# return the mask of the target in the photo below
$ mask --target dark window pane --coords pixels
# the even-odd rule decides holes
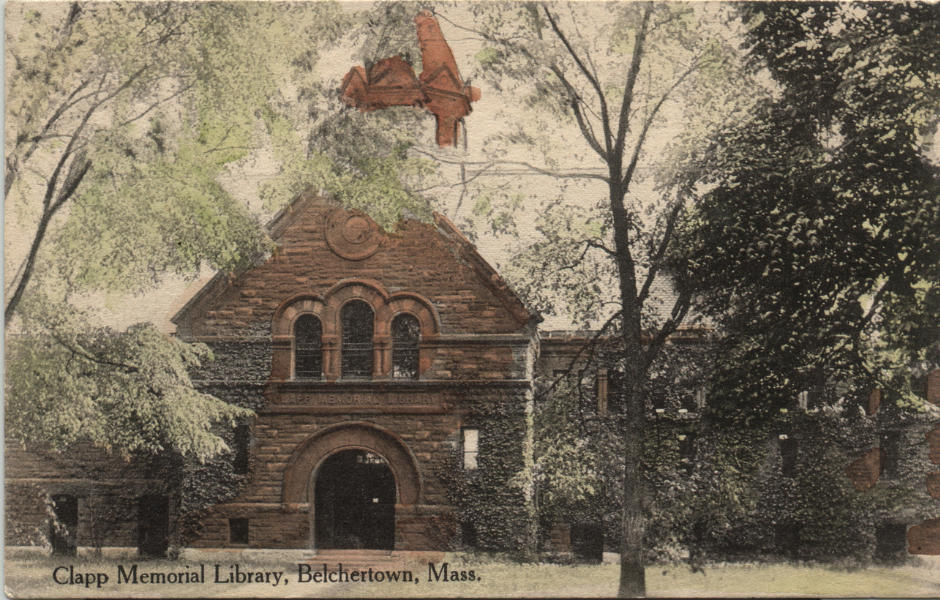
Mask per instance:
[[[245,518],[234,518],[229,519],[230,541],[233,544],[242,544],[247,545],[249,542],[249,519]]]
[[[884,432],[881,437],[881,447],[885,452],[884,457],[883,476],[887,479],[895,479],[900,475],[900,471],[899,467],[900,463],[901,445],[900,433],[896,431]]]
[[[294,329],[295,359],[295,376],[299,378],[320,378],[322,374],[322,347],[321,343],[322,327],[320,320],[315,316],[306,314],[301,316],[296,320]]]
[[[891,561],[903,558],[908,545],[907,538],[907,528],[905,524],[882,524],[876,528],[876,539],[875,558],[884,561]]]
[[[141,556],[161,557],[165,555],[169,544],[169,504],[167,496],[157,495],[150,495],[139,498],[138,541],[138,551]]]
[[[55,520],[51,528],[51,542],[54,555],[62,555],[75,556],[77,547],[76,537],[78,522],[78,505],[77,498],[71,495],[57,495],[52,498]]]
[[[624,399],[625,393],[625,386],[626,384],[624,374],[618,370],[610,369],[608,372],[607,382],[608,387],[607,406],[608,413],[613,414],[623,414],[625,407]]]
[[[420,335],[420,326],[417,318],[408,314],[400,314],[392,321],[392,335],[393,339],[392,352],[393,378],[418,378]]]
[[[342,377],[370,378],[372,373],[373,345],[373,312],[370,306],[362,301],[353,301],[348,303],[343,307],[341,315],[342,327]]]
[[[235,474],[244,474],[248,473],[249,465],[250,432],[250,426],[246,424],[242,424],[237,426],[234,431],[234,451],[233,470]]]
[[[796,440],[790,438],[780,440],[781,468],[781,474],[785,477],[795,477],[797,472],[798,446]]]
[[[780,554],[793,558],[797,558],[799,554],[800,540],[800,528],[798,524],[790,522],[791,523],[778,523],[775,527],[775,538],[777,550]]]

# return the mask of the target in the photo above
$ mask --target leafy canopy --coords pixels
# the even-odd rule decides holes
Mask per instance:
[[[777,3],[743,5],[754,69],[766,69],[781,86],[777,96],[762,103],[750,118],[721,132],[692,173],[694,185],[703,191],[685,225],[671,264],[681,285],[701,296],[704,309],[726,332],[713,391],[716,411],[770,419],[798,393],[836,373],[862,390],[868,385],[888,385],[910,359],[925,359],[927,349],[938,340],[930,315],[936,316],[940,233],[940,172],[926,153],[940,113],[940,64],[924,50],[940,43],[940,14],[935,4],[802,4]],[[888,396],[903,405],[917,400],[896,386]],[[878,347],[896,355],[873,352]]]

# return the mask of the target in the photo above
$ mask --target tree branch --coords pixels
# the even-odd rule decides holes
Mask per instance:
[[[677,199],[676,203],[669,215],[667,219],[666,226],[662,239],[656,253],[651,259],[648,274],[637,299],[638,303],[642,304],[648,296],[650,288],[656,277],[661,266],[661,262],[664,257],[680,214],[684,206],[684,202],[680,199]]]
[[[65,182],[55,201],[51,201],[59,171],[71,153],[68,147],[56,168],[53,177],[47,185],[47,192],[43,203],[44,209],[27,258],[23,265],[19,281],[5,309],[5,325],[8,325],[22,297],[26,287],[31,277],[40,246],[45,236],[49,224],[56,213],[73,194],[91,166],[91,162],[81,153],[73,160]]]
[[[605,146],[605,153],[608,157],[611,153],[612,136],[608,108],[605,95],[597,80],[582,61],[563,33],[560,29],[547,7],[543,5],[543,9],[550,24],[557,37],[560,39],[574,61],[591,84],[597,94],[601,109],[601,119],[604,130]]]
[[[190,84],[185,86],[178,91],[165,98],[159,99],[150,105],[139,115],[133,118],[127,120],[120,124],[121,127],[125,126],[140,119],[150,112],[153,108],[174,98],[184,93],[193,87],[195,84]]]
[[[139,367],[124,363],[111,361],[99,358],[77,345],[73,345],[69,343],[60,336],[54,332],[49,333],[53,339],[73,354],[92,362],[106,366],[111,366],[123,369],[129,373],[135,373],[139,372]]]
[[[607,182],[609,180],[607,176],[596,173],[592,173],[572,171],[553,171],[549,169],[538,167],[529,163],[521,161],[481,162],[474,162],[451,160],[418,148],[412,147],[410,150],[429,156],[437,161],[447,164],[463,166],[479,166],[483,168],[476,174],[478,175],[493,167],[501,165],[511,165],[524,167],[533,173],[563,179],[595,179]],[[509,173],[496,171],[488,174],[493,176],[518,175],[521,173]]]
[[[675,332],[681,324],[687,314],[691,304],[691,293],[687,292],[681,292],[677,298],[673,306],[670,317],[652,338],[645,354],[643,366],[644,370],[648,370],[651,366],[669,336]]]
[[[629,114],[637,78],[640,70],[642,55],[649,26],[649,22],[653,11],[654,6],[652,2],[647,2],[640,27],[636,35],[631,62],[627,75],[627,79],[624,91],[624,96],[621,106],[618,124],[618,129],[613,151],[614,156],[622,156],[627,132],[629,128]]]
[[[80,92],[83,88],[87,86],[90,80],[83,80],[62,103],[50,117],[44,126],[36,135],[31,137],[32,144],[25,152],[21,159],[14,161],[20,165],[25,164],[30,158],[53,125],[68,109],[89,96],[88,94],[72,101],[76,94]],[[17,177],[16,170],[13,165],[13,153],[6,159],[5,180],[5,197],[8,193]]]
[[[589,362],[593,356],[594,349],[599,340],[616,319],[622,315],[622,310],[611,315],[599,330],[596,331],[587,344],[581,347],[571,360],[565,370],[568,374],[572,372],[582,354],[586,351],[590,351]],[[550,394],[564,377],[557,377],[552,383],[540,396],[542,398]],[[577,383],[581,385],[581,377]]]
[[[654,120],[659,111],[665,102],[675,90],[698,66],[697,61],[693,61],[692,65],[681,75],[659,99],[644,124],[633,151],[630,162],[621,180],[623,185],[628,185],[631,181],[639,160],[639,158],[643,145]]]
[[[589,240],[584,240],[588,247],[593,248],[601,249],[609,255],[613,257],[617,257],[617,253],[613,250],[609,249],[607,246],[602,243],[592,239],[587,239]]]
[[[556,65],[552,65],[550,69],[560,80],[568,93],[571,107],[583,136],[594,151],[606,162],[608,158],[608,154],[600,145],[589,122],[585,119],[580,110],[580,105],[581,99],[574,88]]]

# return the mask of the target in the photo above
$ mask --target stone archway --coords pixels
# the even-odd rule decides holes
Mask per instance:
[[[422,483],[415,457],[401,438],[392,432],[368,422],[351,422],[336,425],[321,431],[299,445],[294,451],[285,468],[282,491],[282,504],[297,506],[310,499],[307,492],[309,486],[317,481],[317,475],[330,458],[346,451],[357,451],[376,455],[385,461],[394,481],[395,522],[400,519],[402,510],[417,503],[422,494]],[[311,511],[316,512],[316,502],[310,502]],[[311,519],[312,526],[317,520],[314,513]]]

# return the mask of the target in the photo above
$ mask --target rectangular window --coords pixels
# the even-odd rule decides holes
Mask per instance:
[[[907,528],[905,524],[882,524],[876,528],[876,539],[875,558],[882,561],[890,561],[899,559],[903,557],[908,546],[907,539]]]
[[[800,391],[797,396],[797,403],[800,409],[807,410],[809,407],[809,401],[810,395],[809,391]]]
[[[608,408],[608,398],[609,394],[608,377],[608,372],[606,368],[600,368],[597,370],[596,381],[597,407],[598,416],[603,417],[607,416]]]
[[[798,446],[797,441],[785,435],[781,435],[779,438],[781,462],[781,474],[785,477],[795,477],[797,472]]]
[[[800,544],[800,528],[798,524],[790,522],[778,523],[775,527],[775,539],[777,550],[780,554],[794,559],[798,557]]]
[[[247,545],[249,541],[249,519],[245,518],[231,518],[229,522],[230,543],[242,545]]]
[[[463,466],[465,470],[474,470],[478,468],[479,436],[479,429],[473,428],[463,428]]]
[[[625,406],[623,400],[625,392],[625,378],[623,372],[613,369],[609,369],[607,376],[607,411],[612,414],[623,414]]]
[[[147,495],[139,498],[138,541],[138,551],[140,556],[161,557],[165,555],[169,546],[169,528],[170,524],[169,505],[169,499],[162,495]]]
[[[884,478],[889,479],[894,479],[900,476],[899,464],[900,466],[901,438],[900,433],[896,431],[890,432],[886,432],[881,435],[880,446],[885,452],[884,458],[883,473]]]
[[[76,538],[78,522],[78,502],[75,496],[63,494],[52,497],[52,508],[56,519],[51,524],[51,532],[50,539],[54,555],[76,556],[77,547]]]
[[[234,434],[234,449],[233,472],[236,474],[247,474],[249,469],[250,435],[250,426],[247,424],[242,424],[235,427]]]

